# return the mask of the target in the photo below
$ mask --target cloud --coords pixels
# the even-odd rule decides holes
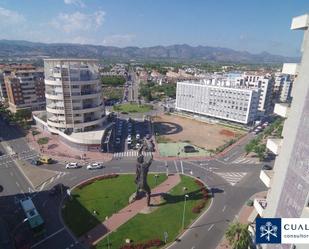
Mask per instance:
[[[80,7],[84,8],[85,6],[84,2],[81,0],[64,0],[64,3],[68,5],[72,4]]]
[[[67,33],[69,33],[79,31],[88,31],[92,29],[96,29],[102,25],[104,21],[105,13],[104,11],[97,11],[92,14],[85,14],[78,11],[71,14],[63,13],[61,13],[49,23],[55,28],[63,31]]]
[[[7,9],[0,7],[0,24],[1,26],[10,25],[14,25],[19,24],[25,21],[25,17],[17,12]]]
[[[136,35],[132,34],[114,34],[116,35],[112,35],[106,36],[103,40],[102,45],[115,46],[126,46],[132,42],[136,37]]]

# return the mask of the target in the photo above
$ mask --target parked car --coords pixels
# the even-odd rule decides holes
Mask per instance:
[[[140,143],[137,143],[135,146],[136,149],[140,149],[141,145]]]
[[[136,135],[136,139],[140,139],[140,134],[138,132]]]
[[[272,167],[269,165],[265,165],[267,164],[263,165],[262,170],[272,170]]]
[[[42,163],[45,164],[52,164],[53,162],[52,158],[48,157],[42,157],[38,160]]]
[[[146,136],[146,139],[150,139],[151,137],[151,135],[150,134],[146,134],[145,138]]]
[[[103,164],[99,163],[92,163],[88,165],[87,164],[87,169],[90,170],[99,169],[103,168]]]
[[[116,144],[120,144],[121,141],[119,137],[117,137],[116,140]]]
[[[30,162],[32,165],[37,166],[42,165],[42,162],[40,160],[36,159],[32,159]]]
[[[72,162],[67,164],[66,165],[66,169],[72,169],[79,168],[80,167],[77,162]]]
[[[191,153],[196,152],[196,150],[193,146],[189,145],[185,145],[187,146],[184,146],[184,152],[187,153]]]

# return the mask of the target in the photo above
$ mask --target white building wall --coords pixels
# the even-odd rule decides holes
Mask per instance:
[[[255,120],[257,113],[259,91],[256,89],[246,89],[209,85],[202,82],[177,82],[176,99],[176,109],[205,115],[226,120],[237,122],[245,124]]]

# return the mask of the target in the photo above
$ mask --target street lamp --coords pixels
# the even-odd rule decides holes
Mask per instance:
[[[109,233],[108,231],[107,237],[108,249],[110,249],[110,242],[109,237]],[[105,219],[106,222],[108,220],[108,216],[106,216]]]
[[[182,230],[184,230],[185,215],[186,201],[189,196],[187,193],[184,197],[184,207],[183,211],[182,224]]]
[[[157,185],[157,180],[159,176],[160,175],[156,174],[154,175],[155,179],[155,185]]]

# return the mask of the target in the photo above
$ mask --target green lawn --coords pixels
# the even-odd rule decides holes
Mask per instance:
[[[147,112],[153,109],[154,108],[150,105],[146,105],[130,104],[120,104],[122,105],[117,105],[113,106],[114,111],[124,112],[131,113],[142,113]]]
[[[62,211],[63,218],[68,227],[72,230],[77,237],[78,237],[85,233],[105,219],[106,216],[109,216],[127,206],[129,198],[136,190],[136,186],[134,182],[135,175],[119,175],[119,178],[108,179],[97,181],[81,189],[76,188],[72,193],[73,199],[65,202],[65,207]],[[153,174],[148,174],[148,183],[152,189],[155,185],[155,179]],[[160,174],[157,183],[158,185],[166,179],[166,175]],[[96,216],[92,215],[94,210],[97,212]]]
[[[145,242],[152,239],[159,239],[164,240],[163,237],[164,232],[168,232],[168,243],[173,242],[182,229],[182,218],[184,207],[184,195],[188,193],[189,197],[186,202],[185,221],[185,227],[189,225],[197,218],[198,214],[192,212],[192,209],[203,197],[200,191],[200,187],[194,182],[194,179],[186,176],[182,176],[181,183],[174,187],[158,209],[149,214],[139,214],[133,218],[109,235],[110,247],[112,249],[117,249],[125,244],[125,239],[129,238],[135,243]],[[97,243],[96,249],[107,249],[107,238]],[[208,200],[205,208],[209,207],[210,200]],[[188,188],[184,193],[183,189],[184,187]]]

